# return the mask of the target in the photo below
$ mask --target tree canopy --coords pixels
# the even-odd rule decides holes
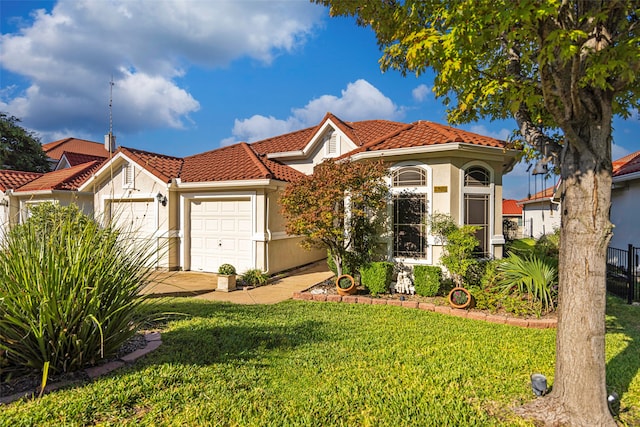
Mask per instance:
[[[380,222],[384,221],[384,211],[388,194],[388,188],[383,179],[386,173],[386,168],[382,162],[370,163],[358,163],[347,161],[338,162],[331,160],[325,160],[314,168],[313,175],[304,177],[288,186],[280,198],[280,202],[286,222],[286,230],[289,234],[305,236],[304,245],[308,247],[327,247],[341,276],[345,265],[352,269],[357,269],[368,262],[377,243]]]
[[[34,172],[48,172],[50,169],[46,154],[42,151],[42,146],[39,140],[33,133],[26,130],[19,125],[20,119],[5,113],[0,112],[0,168],[5,169]]]
[[[609,215],[612,179],[611,138],[613,116],[629,117],[639,109],[640,33],[640,2],[636,0],[361,0],[315,0],[329,6],[332,16],[353,16],[358,24],[373,28],[382,52],[381,69],[422,74],[428,69],[435,71],[434,92],[448,106],[448,119],[454,123],[470,122],[480,118],[515,119],[517,140],[525,144],[540,156],[558,166],[562,182],[561,201],[562,205],[557,345],[553,390],[549,395],[530,404],[521,413],[555,425],[616,425],[608,410],[604,349],[606,290],[606,250],[612,231]]]

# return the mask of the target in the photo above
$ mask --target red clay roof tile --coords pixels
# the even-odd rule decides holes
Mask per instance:
[[[80,153],[68,152],[65,151],[60,158],[65,157],[70,166],[75,166],[81,164],[90,162],[95,160],[100,161],[104,160],[107,157],[103,156],[98,156]]]
[[[236,144],[185,158],[183,169],[180,177],[183,182],[208,182],[238,180],[263,179],[274,178],[280,180],[289,181],[303,175],[288,166],[261,157],[245,142]]]
[[[15,193],[33,191],[60,190],[75,190],[90,177],[100,167],[103,162],[99,161],[94,161],[47,173],[27,183],[16,190]]]
[[[640,151],[637,151],[619,159],[613,162],[613,176],[617,177],[637,172],[640,172]]]
[[[156,177],[167,183],[171,181],[172,178],[179,177],[184,161],[182,158],[174,157],[146,151],[123,147],[121,147],[117,150],[133,160],[139,165],[143,167]]]
[[[27,172],[11,170],[0,170],[0,191],[5,191],[9,189],[16,189],[37,178],[43,175],[42,173],[31,172]]]
[[[502,204],[502,211],[503,215],[511,215],[509,216],[517,215],[521,215],[522,213],[522,206],[518,205],[516,200],[514,199],[503,199]]]
[[[64,152],[70,152],[102,157],[104,158],[108,157],[109,153],[105,148],[104,144],[91,141],[74,138],[66,138],[41,145],[43,150],[48,157],[59,160]]]

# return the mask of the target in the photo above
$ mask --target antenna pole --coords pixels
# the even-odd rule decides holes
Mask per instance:
[[[110,85],[109,109],[109,153],[111,154],[113,150],[113,123],[112,112],[113,90],[114,83],[113,79],[113,75],[112,75],[109,83]]]

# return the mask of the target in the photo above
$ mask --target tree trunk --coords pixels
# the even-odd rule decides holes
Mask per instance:
[[[608,408],[605,368],[606,252],[612,229],[609,219],[612,180],[611,175],[610,117],[578,128],[577,133],[585,143],[569,144],[561,163],[562,219],[560,242],[558,324],[556,342],[556,364],[552,391],[548,396],[538,399],[516,412],[542,420],[548,425],[593,426],[616,426]]]

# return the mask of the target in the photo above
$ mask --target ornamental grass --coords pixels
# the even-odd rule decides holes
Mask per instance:
[[[63,208],[49,204],[33,208],[31,218],[23,224],[17,226],[7,235],[0,251],[0,349],[5,350],[3,377],[13,375],[12,371],[37,370],[45,373],[57,374],[77,370],[115,355],[121,345],[134,334],[143,318],[138,313],[143,300],[138,294],[151,271],[146,265],[154,252],[131,244],[126,233],[107,227],[82,214],[75,205]]]

